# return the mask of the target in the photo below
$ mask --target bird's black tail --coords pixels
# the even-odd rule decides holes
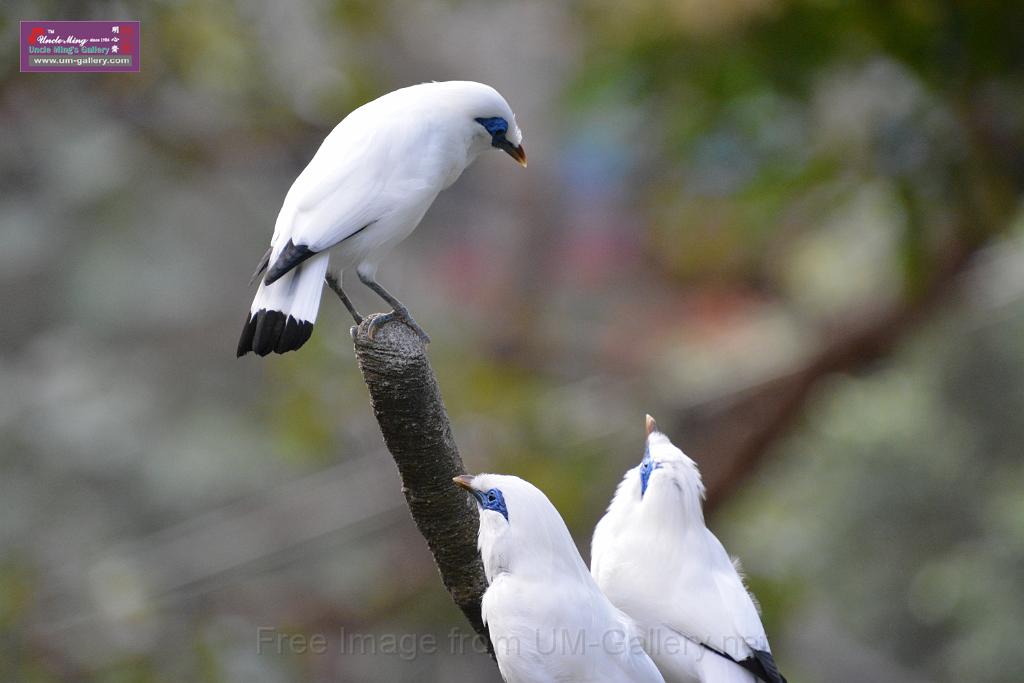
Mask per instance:
[[[323,284],[328,265],[328,253],[321,253],[305,260],[271,284],[261,283],[246,319],[237,347],[237,356],[241,357],[251,351],[260,356],[276,353],[284,353],[298,349],[310,338],[317,314]]]
[[[251,351],[260,356],[265,356],[272,352],[281,354],[298,349],[311,337],[314,322],[299,320],[281,311],[262,309],[248,315],[240,337],[236,354],[240,357]]]

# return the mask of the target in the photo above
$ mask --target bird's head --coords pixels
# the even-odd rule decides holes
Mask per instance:
[[[480,125],[489,137],[490,146],[504,151],[525,168],[527,165],[527,158],[522,142],[522,134],[516,125],[514,116],[510,119],[503,116],[493,116],[489,117],[475,117],[475,121]]]
[[[645,422],[646,432],[645,444],[640,462],[627,471],[618,485],[609,507],[595,529],[592,545],[592,565],[595,575],[607,578],[632,562],[621,564],[617,558],[620,549],[629,548],[632,557],[648,558],[651,554],[663,550],[670,554],[677,543],[679,531],[704,527],[702,506],[704,489],[696,464],[671,442],[659,429],[654,419],[648,415]]]
[[[480,514],[482,520],[488,520],[489,525],[494,524],[502,528],[507,527],[509,523],[509,512],[502,487],[509,487],[518,488],[518,483],[522,481],[512,477],[500,475],[483,474],[479,475],[460,475],[453,479],[456,485],[469,492],[477,503]]]
[[[522,144],[523,136],[517,124],[515,116],[506,100],[493,88],[484,84],[466,81],[454,81],[446,84],[451,92],[450,103],[459,113],[469,130],[474,153],[478,153],[490,148],[501,149],[523,166],[527,165],[526,154]]]
[[[673,444],[665,434],[660,432],[654,419],[648,414],[645,420],[646,436],[645,449],[640,463],[635,469],[636,477],[634,493],[641,501],[656,500],[664,502],[682,497],[685,508],[695,508],[699,513],[704,494],[704,486],[695,462]]]
[[[549,558],[546,566],[563,562],[575,570],[581,567],[586,572],[574,543],[561,517],[544,493],[528,482],[514,476],[494,474],[461,475],[453,479],[456,485],[468,491],[475,501],[480,515],[480,526],[478,543],[488,579],[515,566],[519,572],[525,572],[541,558]]]

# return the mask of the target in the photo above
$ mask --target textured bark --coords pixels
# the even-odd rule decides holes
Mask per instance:
[[[373,340],[368,337],[368,323],[377,316],[370,316],[356,329],[355,352],[386,445],[398,468],[404,494],[414,521],[427,542],[445,586],[474,629],[491,648],[487,631],[482,622],[480,604],[487,583],[477,549],[478,512],[468,496],[452,482],[452,477],[465,473],[434,373],[427,357],[425,345],[410,328],[399,322],[389,322],[378,329]]]

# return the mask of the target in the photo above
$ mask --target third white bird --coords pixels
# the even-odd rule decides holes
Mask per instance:
[[[641,462],[625,474],[604,517],[599,522],[593,535],[591,569],[596,581],[612,602],[638,622],[644,633],[645,647],[669,683],[753,683],[759,679],[768,683],[785,683],[774,661],[757,608],[736,567],[717,538],[705,525],[702,505],[705,490],[696,464],[667,438],[648,415],[646,447]]]

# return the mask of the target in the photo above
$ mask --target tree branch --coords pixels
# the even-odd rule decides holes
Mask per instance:
[[[949,299],[969,261],[972,251],[953,246],[917,294],[883,309],[853,317],[836,326],[823,345],[802,367],[732,398],[729,402],[702,406],[676,416],[674,429],[679,433],[689,435],[687,440],[702,471],[707,488],[706,509],[713,510],[725,500],[755,471],[775,443],[789,433],[821,380],[835,373],[852,373],[870,366],[890,354],[897,345],[941,304]]]
[[[390,321],[377,330],[373,340],[368,337],[369,324],[377,315],[371,315],[356,328],[354,347],[359,366],[370,394],[372,406],[386,445],[398,468],[405,497],[415,523],[428,544],[445,586],[476,632],[492,650],[488,632],[482,622],[480,603],[487,584],[477,547],[479,517],[473,504],[451,479],[465,472],[453,435],[437,382],[423,343],[415,333],[403,323]]]

